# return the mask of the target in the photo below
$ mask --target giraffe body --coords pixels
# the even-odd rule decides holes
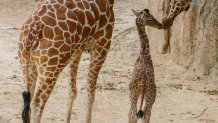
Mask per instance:
[[[104,62],[110,47],[114,22],[113,5],[114,1],[112,0],[46,0],[39,5],[35,11],[26,21],[23,26],[20,34],[18,56],[21,63],[25,82],[27,89],[30,94],[30,101],[31,99],[30,110],[27,114],[27,121],[22,121],[25,123],[40,123],[41,118],[44,107],[56,83],[58,76],[67,64],[70,64],[70,70],[71,80],[69,84],[68,108],[67,113],[66,122],[70,123],[70,118],[73,102],[75,100],[77,93],[76,82],[77,70],[81,55],[87,47],[90,51],[91,60],[88,73],[87,92],[87,106],[86,123],[91,123],[91,116],[95,93],[95,86],[99,72]]]
[[[138,118],[138,117],[142,117],[142,123],[150,123],[150,119],[152,106],[155,101],[156,95],[156,87],[154,79],[154,70],[152,60],[150,55],[149,42],[145,29],[145,26],[151,26],[160,29],[162,29],[162,25],[148,12],[150,11],[146,9],[143,11],[139,12],[133,11],[137,17],[136,22],[137,27],[140,39],[140,45],[141,49],[140,50],[140,54],[137,59],[134,67],[133,76],[131,81],[129,85],[131,107],[129,113],[129,123],[136,123]],[[140,94],[142,98],[139,112],[137,114],[137,102],[139,98]],[[145,106],[142,110],[143,101],[145,97]]]

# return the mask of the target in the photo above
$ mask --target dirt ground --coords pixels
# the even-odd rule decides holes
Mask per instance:
[[[218,123],[218,82],[209,80],[205,77],[201,76],[195,71],[189,71],[173,62],[169,54],[163,55],[152,51],[152,56],[154,64],[157,89],[157,98],[152,110],[151,123]],[[134,17],[131,11],[132,8],[139,9],[143,9],[143,0],[134,1],[132,0],[116,0],[114,9],[116,17],[116,20],[112,45],[111,50],[101,71],[97,86],[96,99],[93,109],[93,123],[127,123],[128,119],[129,102],[128,93],[128,85],[131,79],[134,63],[139,52],[139,42],[137,33],[134,22]],[[17,57],[17,45],[19,30],[25,18],[26,18],[33,12],[36,5],[33,0],[0,0],[0,123],[22,123],[21,119],[22,99],[21,94],[24,90],[25,86],[22,80],[22,76],[20,66]],[[61,75],[53,92],[45,108],[41,123],[65,123],[66,109],[67,85],[69,79],[68,67],[66,68]],[[89,54],[84,54],[79,67],[77,83],[78,83],[78,96],[74,104],[72,119],[73,123],[80,123],[85,122],[85,110],[86,84],[87,69],[89,62]]]

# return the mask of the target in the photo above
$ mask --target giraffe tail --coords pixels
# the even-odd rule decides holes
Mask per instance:
[[[22,116],[23,123],[30,123],[29,115],[30,103],[30,92],[28,91],[24,91],[22,95],[23,95],[23,99],[24,103],[23,107]]]

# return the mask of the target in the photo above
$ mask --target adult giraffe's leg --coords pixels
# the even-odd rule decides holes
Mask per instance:
[[[146,89],[145,104],[144,112],[145,114],[142,120],[142,123],[150,123],[151,110],[156,98],[156,86],[153,79],[150,79],[149,82],[150,82]]]
[[[73,103],[77,95],[76,79],[77,77],[77,71],[81,56],[81,53],[78,53],[76,54],[72,56],[71,55],[70,66],[70,71],[71,81],[69,83],[69,92],[67,104],[67,115],[66,122],[69,123],[70,123],[71,114],[72,110]]]
[[[86,119],[86,123],[91,123],[92,109],[95,98],[95,96],[96,82],[101,68],[104,62],[106,57],[109,50],[110,45],[111,41],[107,40],[103,38],[104,39],[99,40],[98,44],[97,44],[93,50],[92,49],[90,53],[91,55],[91,60],[89,68],[88,76],[87,91],[88,95],[87,100],[87,110]]]
[[[45,45],[44,42],[40,42],[39,47],[39,48],[42,46],[46,46],[46,48],[47,52],[41,52],[40,53],[41,49],[37,49],[36,52],[38,52],[34,58],[35,61],[37,66],[38,76],[36,85],[33,97],[31,103],[31,123],[40,123],[41,118],[44,107],[54,87],[57,80],[57,78],[59,74],[63,69],[66,65],[70,58],[70,51],[61,52],[58,50],[49,46]],[[64,44],[63,47],[65,47],[65,50],[67,45]]]

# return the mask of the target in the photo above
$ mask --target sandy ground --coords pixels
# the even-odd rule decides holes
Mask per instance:
[[[157,98],[152,111],[151,123],[218,123],[218,82],[209,80],[206,78],[198,75],[196,71],[189,71],[173,62],[169,54],[165,55],[159,54],[152,51],[152,57],[154,62],[156,82],[158,89]],[[98,82],[98,89],[96,95],[96,99],[93,111],[93,123],[127,123],[129,105],[128,92],[128,85],[131,78],[134,63],[139,52],[139,42],[137,33],[134,22],[134,17],[130,9],[143,9],[143,2],[130,0],[116,0],[114,8],[116,19],[113,42],[110,52],[102,70]],[[22,76],[17,56],[17,43],[19,30],[25,18],[27,18],[34,9],[36,5],[32,0],[1,0],[0,3],[0,123],[22,123],[21,119],[22,99],[21,94],[24,90],[25,86],[22,80]],[[42,119],[42,123],[64,123],[66,114],[66,103],[68,76],[68,68],[66,68],[61,75],[53,92],[46,106]],[[87,67],[89,63],[89,55],[84,53],[78,72],[78,90],[79,92],[73,108],[73,114],[72,119],[73,123],[80,123],[85,122],[85,107],[86,83]]]

